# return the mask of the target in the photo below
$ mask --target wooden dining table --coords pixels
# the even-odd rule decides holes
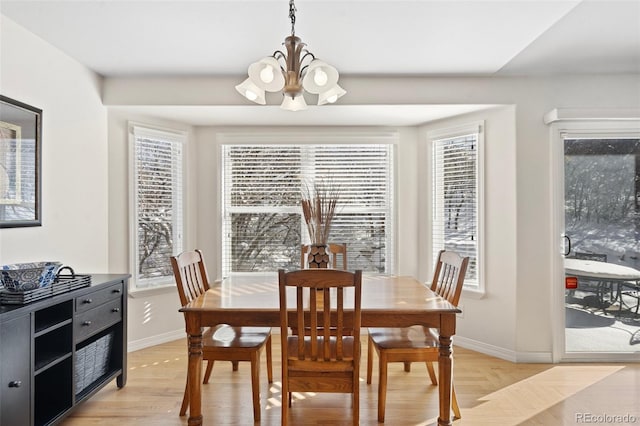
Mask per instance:
[[[188,342],[188,377],[190,400],[188,425],[203,425],[201,385],[202,381],[202,328],[222,323],[234,326],[261,326],[280,327],[280,316],[277,274],[264,275],[238,275],[214,283],[209,290],[179,310],[185,314]],[[407,276],[365,275],[363,277],[361,327],[407,327],[413,325],[421,325],[438,329],[440,346],[438,362],[439,374],[439,425],[451,425],[451,395],[452,375],[451,338],[456,332],[456,314],[462,311],[432,291],[417,279]]]

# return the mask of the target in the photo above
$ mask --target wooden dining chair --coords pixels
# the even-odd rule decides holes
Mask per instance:
[[[360,354],[361,298],[361,271],[350,272],[331,269],[307,269],[290,272],[279,270],[280,319],[282,358],[282,425],[287,425],[292,392],[312,392],[351,393],[353,425],[359,425],[359,376]],[[292,328],[310,331],[304,335],[292,334]],[[293,320],[289,323],[289,314],[293,314]],[[291,305],[287,304],[290,296],[293,301]]]
[[[272,362],[271,331],[270,327],[233,327],[223,324],[206,329],[202,336],[203,348],[203,358],[207,363],[203,383],[208,384],[215,361],[231,361],[233,365],[233,371],[237,371],[239,361],[250,361],[253,399],[253,414],[255,422],[261,419],[259,384],[260,356],[262,351],[266,346],[268,383],[273,383]],[[181,305],[185,306],[210,288],[208,276],[201,250],[186,251],[176,256],[171,257],[171,261],[180,299]],[[189,405],[188,379],[180,411],[180,416],[184,416]]]
[[[433,329],[421,326],[414,326],[405,328],[369,328],[367,371],[367,384],[371,384],[373,365],[373,350],[377,352],[379,363],[378,403],[378,422],[384,422],[385,414],[387,379],[387,364],[391,362],[403,362],[405,371],[410,372],[410,362],[425,362],[432,384],[437,386],[437,380],[432,362],[438,362],[439,350],[439,338],[437,329]],[[469,260],[469,257],[462,257],[455,252],[443,250],[439,252],[431,285],[431,289],[454,305],[458,304]],[[455,418],[461,418],[455,390],[452,382],[452,405]]]
[[[331,253],[332,257],[332,261],[333,269],[347,270],[347,247],[346,243],[329,243],[329,249]],[[301,247],[301,257],[300,268],[305,269],[307,264],[306,260],[306,256],[309,249],[309,245],[304,245],[304,243]],[[341,258],[342,262],[338,263],[338,258]]]

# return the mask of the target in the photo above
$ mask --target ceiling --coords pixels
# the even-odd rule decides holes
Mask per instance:
[[[316,56],[335,66],[343,76],[493,76],[610,73],[640,73],[640,0],[543,0],[535,1],[513,0],[443,0],[297,0],[296,33]],[[0,13],[58,48],[103,76],[237,76],[240,83],[244,78],[249,64],[282,48],[281,43],[290,32],[287,0],[113,1],[84,0],[66,1],[0,0]],[[417,106],[401,113],[415,113],[422,118],[459,114],[452,106],[430,113]],[[340,125],[347,110],[326,113],[326,119],[309,119],[321,125],[323,120]],[[187,122],[213,124],[202,117],[195,118],[203,108],[183,109]],[[268,107],[242,107],[236,112],[242,114]],[[228,117],[225,122],[242,122],[248,119]],[[388,118],[400,112],[379,110]]]

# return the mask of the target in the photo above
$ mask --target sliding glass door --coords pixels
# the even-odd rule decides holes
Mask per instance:
[[[565,302],[565,353],[619,353],[640,352],[640,316],[638,307],[640,294],[640,138],[576,138],[564,137],[564,234],[566,239],[564,263],[566,279]]]

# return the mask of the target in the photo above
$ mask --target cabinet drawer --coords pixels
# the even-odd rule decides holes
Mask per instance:
[[[101,304],[112,300],[119,299],[122,295],[123,290],[122,283],[119,283],[103,289],[75,298],[75,309],[76,313],[84,312],[94,308]]]
[[[121,321],[122,317],[122,312],[121,299],[117,299],[109,302],[82,313],[75,316],[74,321],[74,331],[76,343],[93,334],[117,322]]]

